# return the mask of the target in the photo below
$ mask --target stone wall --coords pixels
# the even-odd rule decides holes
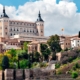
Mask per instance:
[[[42,69],[23,69],[25,70],[21,69],[15,69],[17,70],[11,69],[6,69],[4,72],[5,76],[5,80],[60,80],[58,79],[64,80],[66,77],[66,80],[74,80],[72,79],[71,79],[70,75],[63,75],[65,74],[61,75],[55,75],[55,71],[51,71]],[[1,80],[1,77],[0,79]]]

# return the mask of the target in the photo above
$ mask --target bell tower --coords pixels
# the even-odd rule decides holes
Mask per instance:
[[[7,15],[5,10],[5,6],[3,6],[3,12],[0,18],[1,24],[1,28],[0,37],[8,37],[9,33],[9,19],[8,15]]]
[[[38,34],[38,36],[44,36],[44,22],[42,18],[41,19],[41,15],[40,10],[38,16],[36,23],[37,30]]]

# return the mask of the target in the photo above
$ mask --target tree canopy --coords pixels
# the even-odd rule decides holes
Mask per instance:
[[[28,51],[28,42],[24,42],[23,45],[23,51],[24,49],[27,53]]]
[[[60,43],[59,45],[60,40],[58,35],[54,35],[50,36],[49,40],[47,42],[50,47],[51,51],[53,52],[57,52],[61,51]]]
[[[4,56],[2,60],[2,69],[4,70],[8,68],[9,68],[9,60],[7,56]]]
[[[48,58],[51,52],[47,44],[41,44],[40,47],[41,48],[41,52],[45,60],[48,60]]]

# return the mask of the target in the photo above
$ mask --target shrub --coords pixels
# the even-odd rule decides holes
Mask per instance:
[[[76,68],[80,68],[80,65],[77,63],[75,64]]]
[[[58,70],[56,74],[58,75],[62,73],[60,69],[59,72]]]
[[[69,62],[72,62],[73,58],[71,56],[69,59]]]
[[[2,60],[2,69],[4,70],[8,68],[9,68],[9,60],[7,56],[4,56]]]
[[[60,67],[60,64],[58,63],[56,63],[55,67],[56,69]]]
[[[46,63],[40,63],[40,67],[46,67],[47,66]]]
[[[28,68],[29,61],[24,59],[25,60],[21,60],[20,63],[20,68],[24,69],[27,68]]]
[[[75,71],[73,71],[71,76],[73,77],[71,78],[77,78],[78,77],[78,73]]]
[[[75,65],[71,68],[74,70],[76,70],[76,66]]]
[[[11,62],[9,68],[12,69],[16,69],[17,67],[17,63],[15,63]]]

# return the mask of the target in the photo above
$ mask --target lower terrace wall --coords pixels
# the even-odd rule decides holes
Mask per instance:
[[[48,70],[50,71],[38,69],[23,69],[25,70],[21,69],[6,69],[4,72],[4,79],[2,79],[2,73],[1,75],[2,71],[0,73],[0,80],[75,80],[73,79],[72,79],[70,75],[67,74],[55,75],[55,73],[56,72],[52,71]]]

